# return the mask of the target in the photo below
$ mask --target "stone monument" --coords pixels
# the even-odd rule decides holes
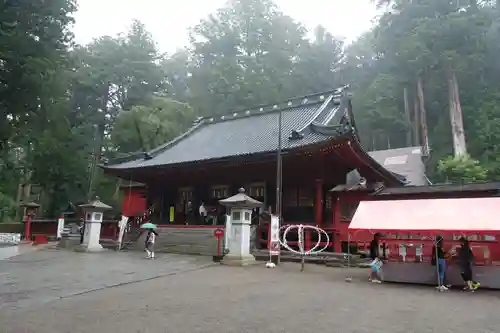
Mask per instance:
[[[263,203],[256,200],[246,195],[244,189],[240,188],[239,193],[231,197],[219,201],[221,205],[225,206],[229,211],[228,218],[230,218],[231,229],[225,231],[231,233],[227,238],[229,243],[227,247],[228,252],[224,257],[222,263],[227,265],[238,266],[244,266],[256,263],[255,258],[250,252],[251,227],[250,229],[251,222],[252,210],[257,207],[261,207]]]
[[[104,250],[100,244],[100,240],[101,226],[103,219],[104,211],[112,209],[112,207],[105,204],[100,201],[98,197],[96,199],[86,204],[83,204],[79,206],[84,212],[84,217],[85,225],[83,241],[81,245],[75,248],[75,251],[82,252],[96,252]]]

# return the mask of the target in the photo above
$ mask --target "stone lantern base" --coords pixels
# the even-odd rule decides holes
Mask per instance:
[[[251,265],[256,264],[258,263],[253,255],[250,254],[245,256],[231,256],[230,254],[226,254],[228,255],[225,255],[221,263],[224,265],[231,266],[247,266]]]
[[[107,249],[103,248],[101,245],[97,246],[89,247],[88,245],[80,244],[72,249],[76,252],[82,252],[91,253],[107,251]]]

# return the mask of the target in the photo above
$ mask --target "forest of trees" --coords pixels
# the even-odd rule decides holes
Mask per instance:
[[[271,0],[233,0],[191,29],[189,47],[174,54],[162,54],[144,25],[137,21],[131,22],[130,30],[118,36],[104,36],[87,45],[75,45],[71,34],[72,14],[78,7],[74,0],[33,0],[17,2],[4,1],[0,7],[0,220],[7,220],[14,215],[19,184],[38,183],[44,192],[44,215],[56,215],[69,201],[80,202],[97,193],[106,203],[118,206],[117,179],[106,177],[94,165],[117,156],[157,146],[184,131],[196,117],[224,113],[349,84],[353,95],[354,111],[362,142],[367,151],[422,144],[424,136],[418,124],[424,109],[431,152],[428,168],[429,177],[434,181],[475,181],[496,179],[500,174],[500,52],[500,0],[375,0],[382,13],[371,29],[348,46],[319,25],[311,34],[297,21],[281,12]],[[456,159],[450,117],[457,110],[462,112],[467,148]]]

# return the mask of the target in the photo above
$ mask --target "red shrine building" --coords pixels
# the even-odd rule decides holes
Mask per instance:
[[[250,196],[264,203],[264,207],[253,216],[254,224],[259,225],[258,241],[263,249],[267,243],[267,229],[263,211],[275,212],[277,189],[277,164],[278,136],[281,131],[282,153],[282,215],[284,224],[308,223],[320,226],[327,231],[330,237],[329,251],[341,251],[347,238],[347,226],[360,200],[375,200],[375,194],[384,190],[412,186],[428,185],[420,147],[368,152],[363,149],[358,136],[350,99],[344,88],[292,99],[283,102],[230,113],[224,115],[197,119],[188,131],[169,142],[148,152],[137,153],[102,166],[106,172],[124,180],[123,214],[128,216],[141,215],[148,207],[152,207],[152,220],[159,225],[224,225],[225,209],[218,204],[219,200],[236,194],[242,186]],[[317,243],[317,235],[306,234],[306,241]],[[207,217],[199,217],[202,203],[207,213]]]

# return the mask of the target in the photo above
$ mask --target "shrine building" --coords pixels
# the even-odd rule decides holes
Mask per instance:
[[[368,152],[364,150],[360,142],[352,110],[351,100],[344,87],[331,91],[290,99],[283,102],[196,120],[191,128],[173,140],[148,152],[142,152],[112,161],[102,167],[106,173],[122,178],[125,197],[123,201],[123,214],[127,216],[141,215],[152,206],[152,221],[160,226],[203,226],[224,225],[225,209],[218,204],[219,200],[236,194],[239,188],[244,187],[248,195],[264,203],[264,207],[256,211],[252,219],[256,225],[260,225],[258,239],[261,247],[265,248],[267,243],[267,230],[262,212],[276,212],[277,182],[277,161],[279,122],[281,113],[282,169],[282,217],[285,224],[307,223],[320,226],[330,234],[329,251],[340,251],[346,236],[347,225],[360,200],[372,200],[373,194],[383,190],[414,186],[428,185],[421,147],[414,147]],[[202,203],[208,216],[200,217],[199,208]],[[307,241],[315,241],[315,235],[306,235]]]

